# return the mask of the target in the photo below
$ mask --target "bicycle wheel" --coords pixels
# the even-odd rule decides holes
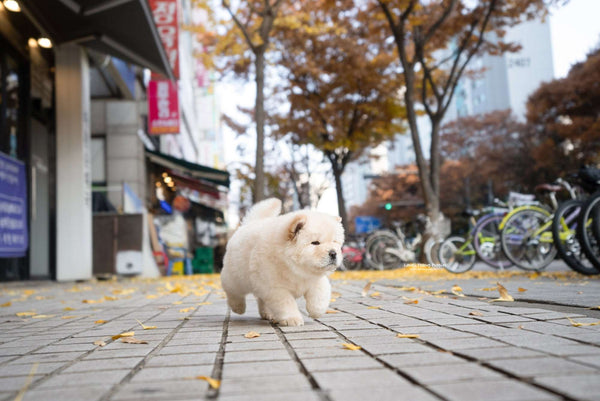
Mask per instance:
[[[501,231],[498,226],[504,217],[499,214],[494,214],[485,216],[478,221],[476,226],[473,231],[473,244],[478,256],[487,264],[492,267],[498,269],[505,269],[511,267],[513,264],[506,256],[502,250],[500,237]]]
[[[439,265],[440,263],[438,255],[439,251],[439,248],[443,241],[442,239],[436,239],[435,237],[431,237],[424,243],[423,250],[427,263],[431,265]]]
[[[583,274],[590,275],[599,273],[599,272],[585,254],[576,235],[578,222],[584,202],[579,200],[569,200],[560,205],[554,215],[552,227],[553,241],[559,255],[573,270]]]
[[[456,236],[452,236],[445,240],[440,246],[438,254],[440,262],[446,270],[452,273],[462,273],[471,269],[476,261],[476,252],[471,242],[466,242],[464,238]]]
[[[395,254],[388,251],[389,249],[396,250],[400,250],[400,247],[398,243],[399,239],[395,234],[387,231],[376,231],[370,235],[366,242],[365,249],[365,261],[367,266],[373,269],[381,270],[388,269],[397,268],[401,266],[402,260]]]
[[[530,271],[538,271],[544,269],[555,257],[557,252],[555,247],[553,246],[551,232],[552,214],[542,209],[525,208],[517,212],[508,218],[505,223],[501,233],[501,239],[502,249],[509,260],[522,269]]]
[[[600,244],[596,239],[593,232],[593,227],[598,224],[600,224],[600,192],[597,192],[588,199],[583,206],[579,218],[577,228],[577,237],[582,247],[583,251],[595,268],[600,270]]]

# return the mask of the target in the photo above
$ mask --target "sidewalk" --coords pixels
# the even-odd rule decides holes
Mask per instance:
[[[336,275],[331,313],[318,320],[306,319],[305,327],[277,327],[259,319],[255,302],[250,301],[245,316],[230,315],[217,276],[61,284],[48,282],[7,284],[0,286],[0,400],[12,400],[21,396],[23,400],[199,400],[377,400],[538,401],[547,400],[600,400],[600,325],[575,327],[572,323],[588,323],[600,321],[600,311],[587,308],[600,305],[600,279],[561,273],[534,276],[518,273],[478,273],[462,276],[393,273],[377,274],[356,273]],[[494,287],[498,280],[518,302],[488,302],[500,295]],[[125,343],[110,337],[129,331],[148,344]],[[245,338],[251,330],[261,336]],[[366,290],[369,279],[376,281]],[[102,339],[104,346],[93,344]]]

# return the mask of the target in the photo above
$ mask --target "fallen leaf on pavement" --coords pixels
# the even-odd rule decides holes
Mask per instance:
[[[101,303],[105,301],[104,299],[94,300],[89,299],[85,299],[81,301],[83,302],[82,303],[90,304]]]
[[[451,291],[454,295],[461,297],[462,297],[466,296],[461,292],[463,291],[461,287],[455,284],[452,288]]]
[[[362,347],[349,343],[344,343],[341,345],[347,349],[355,351],[356,350],[360,350],[361,348]]]
[[[335,291],[331,293],[331,296],[336,298],[341,297],[341,293]]]
[[[7,307],[11,306],[12,303],[9,301],[7,302],[6,302],[0,305],[0,307]]]
[[[488,287],[484,288],[476,289],[479,291],[495,291],[499,288],[495,287]]]
[[[475,316],[484,316],[482,312],[476,311],[472,311],[468,314],[470,315]]]
[[[572,326],[578,327],[587,326],[593,326],[600,325],[600,321],[588,323],[584,323],[575,321],[572,319],[568,317],[566,318],[571,322]]]
[[[171,303],[174,305],[179,305],[183,303],[182,301],[176,301]]]
[[[71,307],[67,307],[63,308],[63,311],[74,311],[75,309]]]
[[[155,329],[158,327],[156,326],[147,326],[143,324],[143,323],[136,319],[137,322],[142,326],[143,330],[148,330]]]
[[[135,332],[133,331],[129,332],[126,332],[112,336],[112,340],[116,340],[123,337],[133,337]]]
[[[48,315],[40,314],[41,315],[36,315],[32,316],[33,319],[50,318],[57,316],[53,314],[52,315]]]
[[[505,287],[498,282],[497,285],[500,296],[499,298],[493,299],[488,302],[495,302],[499,301],[510,302],[514,301],[514,299],[510,294],[509,296],[508,292]]]
[[[366,297],[371,287],[372,283],[372,282],[369,281],[363,288],[361,294],[364,297]]]
[[[402,300],[403,299],[405,300],[404,304],[418,304],[419,300],[419,299],[404,297],[406,296],[402,296]]]
[[[158,295],[157,295],[149,294],[151,295],[146,295],[146,298],[149,299],[154,299],[158,298]]]
[[[210,377],[204,376],[197,376],[192,379],[202,380],[207,381],[210,386],[210,387],[214,389],[218,389],[220,387],[221,381],[219,380],[214,379]]]
[[[210,305],[213,303],[211,302],[210,302],[206,301],[208,302],[203,302],[196,304],[200,306],[205,305]]]
[[[376,291],[376,292],[371,293],[370,296],[370,297],[375,298],[381,296],[381,293]]]
[[[418,288],[414,287],[408,287],[402,286],[404,287],[399,287],[396,289],[403,291],[408,291],[412,292],[416,290]]]
[[[600,306],[595,306],[588,309],[595,310],[600,310]]]
[[[519,292],[526,292],[527,290],[527,289],[520,287],[518,289]]]
[[[381,309],[381,306],[368,306],[367,309]]]
[[[328,310],[327,309],[326,314],[332,314],[339,313],[339,311],[335,310],[330,310],[332,309]]]
[[[30,311],[26,311],[24,312],[18,312],[17,311],[16,316],[22,317],[33,316],[37,314],[36,312]]]
[[[148,342],[144,340],[140,340],[133,337],[123,337],[125,338],[121,338],[121,342],[125,343],[136,344],[148,344]]]
[[[196,308],[194,307],[187,307],[189,308],[180,309],[179,312],[184,313],[186,313],[194,310]]]
[[[336,298],[331,298],[330,301],[330,303],[336,302]]]
[[[104,296],[103,299],[107,301],[114,301],[119,299],[117,297],[109,296]]]
[[[104,320],[101,319],[94,322],[96,324],[103,324],[107,322],[108,321]]]
[[[260,337],[260,334],[256,332],[252,331],[248,331],[244,336],[246,338],[250,339]]]
[[[419,338],[419,335],[417,334],[397,334],[397,337],[400,338]]]
[[[102,340],[95,340],[93,344],[101,347],[105,346],[107,344]]]
[[[78,316],[74,316],[68,315],[70,316],[62,316],[61,319],[72,319],[77,317]]]

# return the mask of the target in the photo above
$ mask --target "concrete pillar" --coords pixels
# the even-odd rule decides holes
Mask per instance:
[[[57,252],[56,277],[59,281],[86,279],[92,278],[92,224],[90,143],[91,139],[89,71],[88,58],[83,49],[76,44],[57,46],[55,54],[56,72],[56,201]]]

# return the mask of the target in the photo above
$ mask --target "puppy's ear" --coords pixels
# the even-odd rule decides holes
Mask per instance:
[[[298,215],[296,216],[295,216],[289,227],[288,232],[288,239],[290,240],[294,240],[305,224],[306,222],[306,216],[304,215]]]

